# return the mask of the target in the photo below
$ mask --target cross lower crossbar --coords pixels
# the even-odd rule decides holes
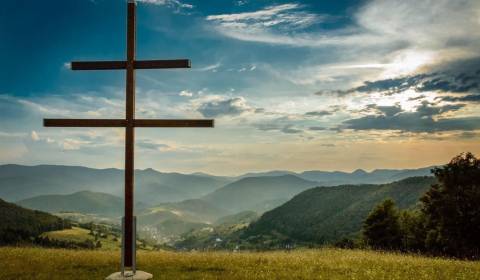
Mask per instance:
[[[185,68],[191,68],[190,60],[186,59],[176,59],[174,60],[137,60],[133,63],[135,69],[162,69]],[[72,70],[117,70],[126,69],[127,65],[127,61],[73,61],[70,66]]]
[[[123,119],[44,119],[44,126],[47,127],[126,127],[128,122]],[[132,122],[134,127],[190,127],[214,127],[214,120],[208,119],[203,120],[187,119],[182,120],[182,119],[136,119]]]

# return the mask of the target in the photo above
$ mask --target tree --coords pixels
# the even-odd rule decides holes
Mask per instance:
[[[425,214],[427,235],[426,236],[426,245],[428,250],[439,253],[451,255],[459,257],[480,257],[480,251],[480,160],[470,153],[463,153],[452,159],[450,163],[440,168],[436,168],[432,171],[438,180],[438,184],[433,185],[427,193],[420,199],[422,203],[422,212]]]
[[[401,230],[399,222],[399,214],[394,202],[392,199],[387,199],[376,206],[368,216],[364,222],[363,229],[363,234],[366,244],[375,249],[399,249],[401,246]]]
[[[420,252],[425,251],[425,241],[426,237],[425,220],[425,215],[421,212],[417,210],[405,210],[401,212],[399,219],[402,241],[402,250],[407,251],[416,252]]]

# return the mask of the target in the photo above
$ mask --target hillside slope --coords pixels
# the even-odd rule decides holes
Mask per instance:
[[[55,216],[43,212],[26,209],[11,203],[6,202],[0,199],[0,245],[11,244],[24,240],[29,240],[29,238],[37,236],[44,232],[63,229],[65,227],[69,227],[69,225],[63,222],[63,220]]]
[[[263,212],[277,206],[286,201],[293,196],[307,189],[317,185],[319,183],[305,180],[293,175],[281,175],[283,176],[250,177],[241,179],[225,186],[207,195],[203,199],[221,208],[230,210],[232,213],[251,210]]]
[[[43,195],[19,201],[16,203],[19,205],[27,208],[39,210],[52,213],[61,212],[75,212],[87,214],[94,214],[117,217],[122,215],[123,211],[124,203],[122,198],[110,194],[87,191],[83,191],[65,195]]]
[[[250,238],[254,236],[268,236],[283,239],[289,238],[300,241],[321,243],[334,241],[343,237],[353,235],[359,232],[363,221],[375,205],[387,198],[392,198],[400,208],[414,207],[420,197],[436,179],[432,177],[413,177],[389,184],[379,185],[350,185],[334,187],[318,187],[302,192],[286,203],[279,207],[267,212],[256,222],[250,225],[241,238]]]

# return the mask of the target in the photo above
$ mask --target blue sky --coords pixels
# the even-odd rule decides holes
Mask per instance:
[[[196,172],[201,171],[217,174],[237,174],[242,172],[277,169],[302,170],[341,170],[418,167],[444,163],[462,151],[479,152],[480,55],[480,4],[474,0],[444,1],[238,1],[143,0],[138,2],[138,59],[190,58],[193,69],[137,71],[137,118],[215,118],[217,127],[213,129],[137,129],[137,168],[153,168],[164,171]],[[79,0],[23,1],[4,2],[0,11],[0,56],[3,66],[0,71],[0,163],[85,165],[95,167],[123,167],[123,131],[119,129],[78,129],[42,128],[43,117],[120,118],[124,116],[124,75],[123,71],[75,72],[68,69],[71,60],[115,60],[125,58],[125,28],[126,0]]]

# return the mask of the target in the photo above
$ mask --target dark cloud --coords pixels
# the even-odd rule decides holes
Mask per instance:
[[[148,150],[158,150],[170,148],[170,146],[166,144],[156,143],[146,140],[137,140],[137,141],[136,145],[140,148],[142,148]]]
[[[321,117],[325,116],[332,115],[335,113],[346,109],[346,106],[344,105],[331,105],[333,106],[329,106],[327,110],[325,110],[311,111],[304,114],[304,116],[309,117]]]
[[[310,116],[321,117],[331,115],[333,114],[333,112],[325,110],[321,110],[323,111],[313,111],[305,113],[305,116]]]
[[[439,66],[436,70],[431,72],[408,76],[395,78],[372,81],[364,81],[361,86],[345,90],[340,90],[320,91],[315,94],[322,95],[326,93],[340,95],[345,95],[357,92],[363,93],[378,92],[382,92],[386,94],[392,94],[401,92],[409,89],[413,89],[418,92],[437,91],[455,93],[468,93],[480,91],[480,57],[466,61],[459,61],[446,65]]]
[[[284,126],[281,130],[281,132],[288,134],[295,134],[303,132],[304,131],[299,129],[293,128],[293,126],[291,125],[288,125]]]
[[[314,127],[309,127],[309,130],[316,131],[321,131],[326,130],[328,129],[324,127],[312,126]]]
[[[397,112],[399,110],[389,108],[387,111],[385,108],[375,108],[381,114],[370,115],[355,119],[348,120],[342,123],[340,129],[369,130],[397,130],[405,132],[431,132],[461,130],[468,131],[480,129],[480,117],[458,118],[444,118],[443,114],[456,111],[466,106],[462,104],[439,106],[433,106],[429,102],[424,102],[412,112],[406,111]]]
[[[399,104],[392,106],[379,106],[374,104],[370,104],[368,105],[367,105],[365,110],[363,111],[373,111],[380,114],[387,116],[393,116],[403,111]]]
[[[243,112],[255,110],[253,108],[249,107],[246,103],[245,99],[241,97],[235,97],[237,98],[226,99],[228,100],[211,101],[203,104],[199,106],[198,111],[205,117],[212,117],[225,116],[229,115],[230,116],[234,116],[242,114]]]
[[[411,101],[420,100],[426,98],[426,95],[420,95],[418,96],[409,98],[408,100]]]
[[[438,97],[441,101],[456,102],[480,102],[480,95],[466,95],[464,96],[448,96]]]
[[[290,124],[285,124],[286,120],[283,118],[278,118],[278,119],[270,121],[270,122],[255,124],[254,126],[259,130],[264,131],[279,131],[286,134],[296,134],[301,133],[304,131],[302,130],[294,127],[294,125]]]

